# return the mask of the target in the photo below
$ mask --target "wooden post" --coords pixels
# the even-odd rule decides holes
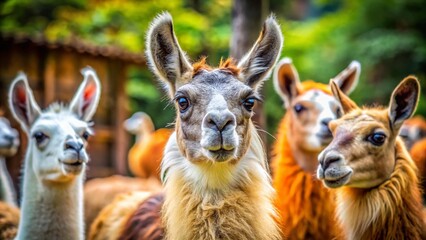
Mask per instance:
[[[230,47],[231,57],[239,61],[247,51],[248,52],[257,39],[264,21],[266,18],[267,0],[234,0],[232,12],[232,32],[231,45]],[[255,114],[253,118],[254,123],[261,129],[265,129],[266,125],[266,120],[263,108],[263,104],[257,103],[254,109]],[[263,131],[259,133],[266,147],[266,135]]]

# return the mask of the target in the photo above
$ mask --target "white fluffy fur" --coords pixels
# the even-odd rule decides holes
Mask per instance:
[[[20,74],[13,83],[9,94],[11,110],[15,117],[25,129],[29,139],[24,164],[24,172],[22,205],[22,215],[17,238],[18,240],[41,239],[60,239],[67,240],[84,239],[83,204],[83,198],[82,191],[85,167],[88,157],[84,147],[87,145],[82,136],[85,131],[89,131],[89,125],[86,121],[92,117],[97,107],[100,95],[100,83],[93,69],[87,68],[82,71],[85,78],[69,106],[54,104],[49,108],[42,112],[35,101],[24,74]],[[78,153],[65,145],[71,141],[81,143],[82,147]],[[41,142],[37,143],[33,134],[43,132],[48,137]],[[81,168],[68,165],[81,161]]]

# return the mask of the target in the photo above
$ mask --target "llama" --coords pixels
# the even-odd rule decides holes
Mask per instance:
[[[17,130],[11,127],[9,122],[5,117],[0,117],[0,201],[15,206],[17,206],[16,194],[14,188],[12,180],[7,170],[5,157],[9,157],[15,155],[18,149],[20,143],[19,139],[19,135]]]
[[[317,157],[321,150],[333,139],[328,127],[328,122],[339,117],[340,111],[338,103],[332,96],[328,85],[311,81],[300,82],[297,71],[290,58],[285,58],[278,63],[273,76],[275,90],[282,98],[287,111],[280,123],[276,142],[273,149],[272,165],[274,174],[273,185],[277,192],[275,205],[281,216],[281,229],[289,239],[329,239],[333,238],[334,220],[334,212],[333,197],[331,193],[323,187],[321,182],[314,177],[314,173],[318,164]],[[354,60],[349,66],[334,78],[338,83],[348,93],[356,86],[360,72],[360,64]]]
[[[21,218],[17,236],[17,240],[40,239],[84,239],[83,204],[83,188],[84,172],[89,159],[86,152],[87,140],[91,132],[88,122],[94,114],[100,98],[100,83],[94,70],[86,67],[82,72],[84,80],[70,104],[66,106],[56,103],[52,104],[48,109],[41,111],[33,96],[25,74],[20,73],[13,82],[9,94],[9,105],[14,116],[28,136],[28,143],[23,172],[24,173]]]
[[[409,152],[416,142],[424,138],[426,138],[426,121],[422,116],[418,115],[406,120],[401,128],[400,133],[400,135],[406,146]]]
[[[423,220],[420,190],[418,186],[417,169],[398,135],[403,121],[411,116],[416,108],[420,93],[420,84],[414,76],[408,76],[397,86],[392,94],[388,108],[378,107],[366,107],[360,108],[338,88],[336,84],[332,81],[332,90],[333,94],[341,106],[345,115],[329,124],[334,137],[331,143],[320,153],[317,177],[322,180],[326,187],[335,189],[337,205],[336,214],[341,225],[346,239],[426,239],[426,226]]]
[[[19,221],[19,210],[17,207],[16,196],[13,185],[12,181],[6,167],[6,161],[5,157],[13,156],[17,152],[19,145],[19,134],[15,129],[11,127],[9,122],[5,117],[0,117],[0,239],[13,239],[16,235],[18,227]]]
[[[416,165],[419,170],[420,185],[422,188],[422,192],[423,204],[426,205],[426,137],[420,140],[419,140],[414,144],[409,152]],[[425,216],[425,220],[426,222],[426,218]],[[425,211],[426,213],[426,208]]]
[[[97,178],[87,181],[84,186],[84,215],[86,227],[86,232],[88,233],[89,228],[101,211],[103,209],[114,200],[115,197],[122,194],[135,191],[141,191],[156,192],[162,189],[160,181],[154,178],[144,179],[128,177],[117,175],[103,178]]]
[[[154,125],[149,115],[143,112],[137,112],[130,118],[125,121],[124,126],[127,131],[136,135],[136,141],[133,147],[129,150],[128,157],[130,171],[136,176],[142,178],[148,178],[152,177],[160,180],[159,172],[159,168],[164,150],[164,148],[173,130],[164,128],[155,130]]]
[[[262,32],[250,52],[236,66],[231,59],[221,62],[219,68],[214,69],[205,64],[205,59],[191,65],[178,43],[173,30],[172,18],[167,12],[156,17],[150,27],[147,37],[147,59],[152,71],[163,82],[171,100],[175,103],[177,113],[175,131],[170,137],[166,146],[161,166],[161,176],[164,186],[164,202],[161,213],[166,239],[180,240],[187,239],[280,239],[281,235],[275,220],[277,216],[272,203],[274,193],[268,171],[264,148],[251,119],[253,106],[258,98],[259,88],[268,75],[280,52],[283,40],[280,28],[273,17],[269,17],[264,23]],[[121,229],[115,229],[124,236],[129,235]],[[138,237],[137,229],[133,229]]]

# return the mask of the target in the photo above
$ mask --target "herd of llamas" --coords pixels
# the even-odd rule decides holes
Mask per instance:
[[[193,64],[180,47],[170,14],[162,12],[151,22],[146,39],[146,57],[150,69],[162,84],[176,110],[175,128],[155,129],[150,117],[142,112],[135,113],[122,126],[137,139],[128,154],[129,169],[135,177],[115,176],[85,181],[85,173],[89,159],[86,149],[92,133],[90,121],[95,113],[101,96],[101,85],[95,70],[89,67],[82,69],[83,81],[69,104],[54,103],[44,110],[39,107],[24,73],[19,73],[11,84],[8,96],[10,111],[28,137],[21,187],[22,199],[18,205],[14,187],[6,167],[6,157],[14,156],[19,146],[19,135],[6,118],[0,117],[0,239],[79,239],[104,240],[127,239],[156,240],[283,239],[426,239],[426,211],[424,207],[426,184],[426,120],[419,116],[413,117],[420,97],[420,82],[413,76],[408,76],[395,87],[387,107],[360,107],[348,96],[356,87],[361,71],[360,62],[353,61],[326,84],[310,80],[302,81],[290,58],[285,58],[277,63],[284,41],[279,25],[273,16],[267,18],[256,42],[241,60],[223,59],[217,68],[207,65],[205,57]],[[271,74],[276,92],[282,99],[286,113],[280,121],[270,160],[252,119],[255,103],[261,99],[260,90],[264,82]]]

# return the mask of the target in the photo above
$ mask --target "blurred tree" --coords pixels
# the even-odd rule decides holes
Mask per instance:
[[[267,12],[267,0],[234,0],[232,11],[232,34],[230,46],[230,53],[231,57],[238,61],[249,51],[255,42],[261,30],[263,21],[265,20]],[[254,111],[253,122],[261,129],[266,129],[266,118],[264,112],[262,103],[258,102],[255,106]],[[267,140],[266,136],[263,132],[259,132],[265,144]]]

